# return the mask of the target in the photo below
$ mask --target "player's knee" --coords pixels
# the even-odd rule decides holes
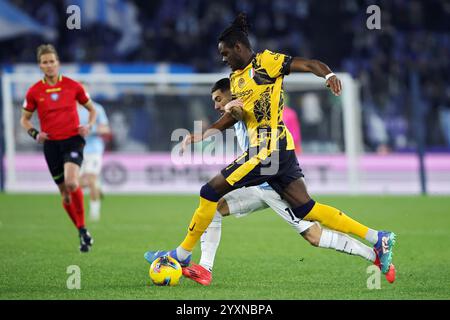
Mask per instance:
[[[95,189],[96,185],[96,180],[95,176],[91,176],[88,181],[88,185],[90,189]]]
[[[221,197],[220,196],[211,186],[209,183],[207,183],[201,187],[200,194],[201,197],[210,201],[214,202],[218,202]]]
[[[80,178],[80,185],[83,187],[85,187],[89,185],[89,179],[86,175],[82,175]]]
[[[78,189],[79,185],[78,181],[70,179],[65,182],[66,188],[68,192],[73,192]]]
[[[86,188],[87,183],[83,176],[81,176],[79,182],[80,186],[84,188],[85,186]]]
[[[218,212],[224,217],[229,215],[229,208],[227,203],[225,199],[224,198],[220,198],[218,202],[217,209]]]

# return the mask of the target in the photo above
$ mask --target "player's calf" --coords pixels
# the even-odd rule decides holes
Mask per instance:
[[[322,230],[318,224],[315,224],[303,232],[301,234],[305,240],[309,242],[312,246],[317,247],[319,246],[320,241],[322,233]]]

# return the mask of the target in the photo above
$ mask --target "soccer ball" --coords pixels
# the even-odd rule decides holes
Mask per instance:
[[[182,270],[181,266],[178,261],[171,257],[167,255],[155,259],[150,267],[149,274],[152,281],[155,285],[162,286],[174,286],[178,284],[182,274]]]

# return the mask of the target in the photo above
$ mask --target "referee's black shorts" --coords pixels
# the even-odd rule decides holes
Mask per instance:
[[[275,191],[281,195],[283,190],[292,182],[304,176],[300,167],[294,150],[286,150],[286,143],[284,138],[281,142],[278,150],[268,153],[267,149],[250,148],[228,166],[220,171],[227,181],[234,189],[245,187],[258,185],[264,182],[268,182]]]
[[[79,135],[77,135],[64,140],[46,140],[44,143],[44,154],[50,172],[56,184],[61,184],[64,180],[64,164],[67,162],[71,162],[76,164],[81,167],[83,159],[83,151],[85,144],[85,139]]]

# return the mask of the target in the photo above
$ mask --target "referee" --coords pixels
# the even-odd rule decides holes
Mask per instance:
[[[62,204],[65,210],[78,230],[79,234],[81,252],[89,252],[94,240],[87,230],[85,224],[84,200],[82,190],[79,185],[79,173],[83,158],[84,139],[89,133],[96,120],[96,113],[95,108],[84,88],[77,82],[67,77],[60,75],[59,70],[60,64],[57,52],[51,44],[45,44],[37,47],[37,59],[40,69],[44,74],[44,78],[31,86],[27,92],[20,121],[21,125],[37,143],[43,144],[44,153],[47,164],[54,181],[57,185],[62,196]],[[77,102],[84,106],[89,112],[89,119],[86,125],[80,126],[77,108]],[[31,120],[33,113],[37,110],[41,131],[34,128]]]

